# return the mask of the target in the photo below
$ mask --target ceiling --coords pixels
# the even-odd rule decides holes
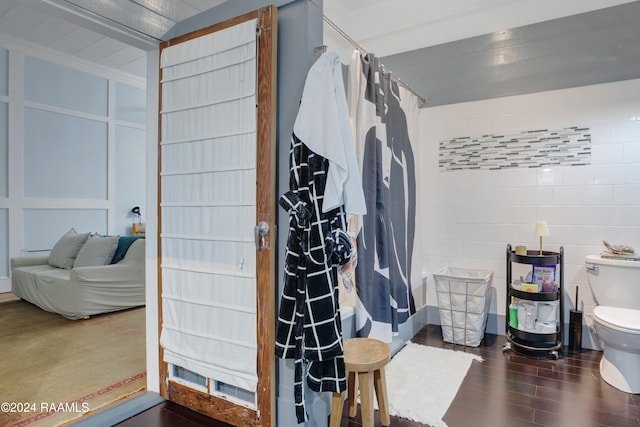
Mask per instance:
[[[4,37],[19,44],[25,44],[31,47],[50,49],[81,60],[101,65],[146,79],[146,52],[155,46],[162,36],[178,22],[218,5],[226,0],[22,0],[1,0],[0,5],[0,37]]]
[[[493,37],[507,30],[626,3],[640,3],[627,0],[467,0],[323,0],[324,14],[364,48],[382,58],[395,62],[391,70],[420,93],[431,98],[429,88],[438,83],[424,81],[420,76],[428,75],[430,68],[424,68],[424,63],[429,64],[430,47],[438,47],[441,56],[443,47],[451,48],[449,55],[461,46],[450,43],[461,42],[478,37]],[[146,51],[154,47],[174,24],[229,0],[2,0],[0,4],[0,36],[16,43],[40,49],[52,49],[56,52],[143,78],[146,76]]]
[[[386,56],[380,58],[386,67],[396,73],[417,92],[427,97],[429,107],[600,84],[640,78],[640,2],[636,1],[611,7],[508,29]]]
[[[379,0],[324,0],[324,13],[367,51],[376,54],[384,65],[421,96],[428,99],[428,107],[617,81],[640,77],[640,1],[530,0],[458,0],[454,1],[410,0],[383,1]]]
[[[586,12],[631,2],[628,0],[454,0],[324,0],[324,14],[367,50],[381,57],[458,40]]]

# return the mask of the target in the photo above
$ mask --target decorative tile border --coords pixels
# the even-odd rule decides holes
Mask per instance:
[[[587,165],[591,164],[591,136],[589,128],[571,127],[558,130],[550,130],[546,129],[526,131],[511,135],[485,135],[478,137],[461,137],[439,142],[439,171],[449,171],[474,169],[483,170],[494,170],[514,168],[534,168],[559,165],[568,166],[576,166]]]

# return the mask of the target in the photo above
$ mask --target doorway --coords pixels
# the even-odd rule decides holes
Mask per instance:
[[[164,42],[160,52],[160,103],[159,220],[158,241],[159,247],[160,345],[161,394],[168,399],[233,425],[275,425],[275,356],[274,352],[275,280],[275,160],[275,81],[277,8],[270,6]]]

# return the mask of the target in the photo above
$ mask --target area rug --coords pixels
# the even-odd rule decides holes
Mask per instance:
[[[55,426],[63,424],[146,388],[145,335],[145,308],[140,308],[96,316],[86,320],[70,320],[56,314],[46,312],[26,301],[13,301],[0,304],[0,401],[0,427],[19,426]]]
[[[446,427],[446,423],[442,419],[455,396],[473,360],[482,361],[481,357],[468,353],[415,344],[410,342],[398,352],[386,366],[385,371],[390,410],[390,414],[415,421],[434,427]]]

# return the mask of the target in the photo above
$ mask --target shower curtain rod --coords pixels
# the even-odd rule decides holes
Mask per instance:
[[[348,42],[362,54],[370,53],[366,49],[348,35],[344,31],[328,18],[323,14],[323,20],[327,25]],[[418,99],[420,103],[419,107],[425,106],[428,102],[427,98],[422,96],[419,94],[384,65],[385,64],[380,63],[381,67],[387,72],[389,73],[393,80],[415,95]]]

